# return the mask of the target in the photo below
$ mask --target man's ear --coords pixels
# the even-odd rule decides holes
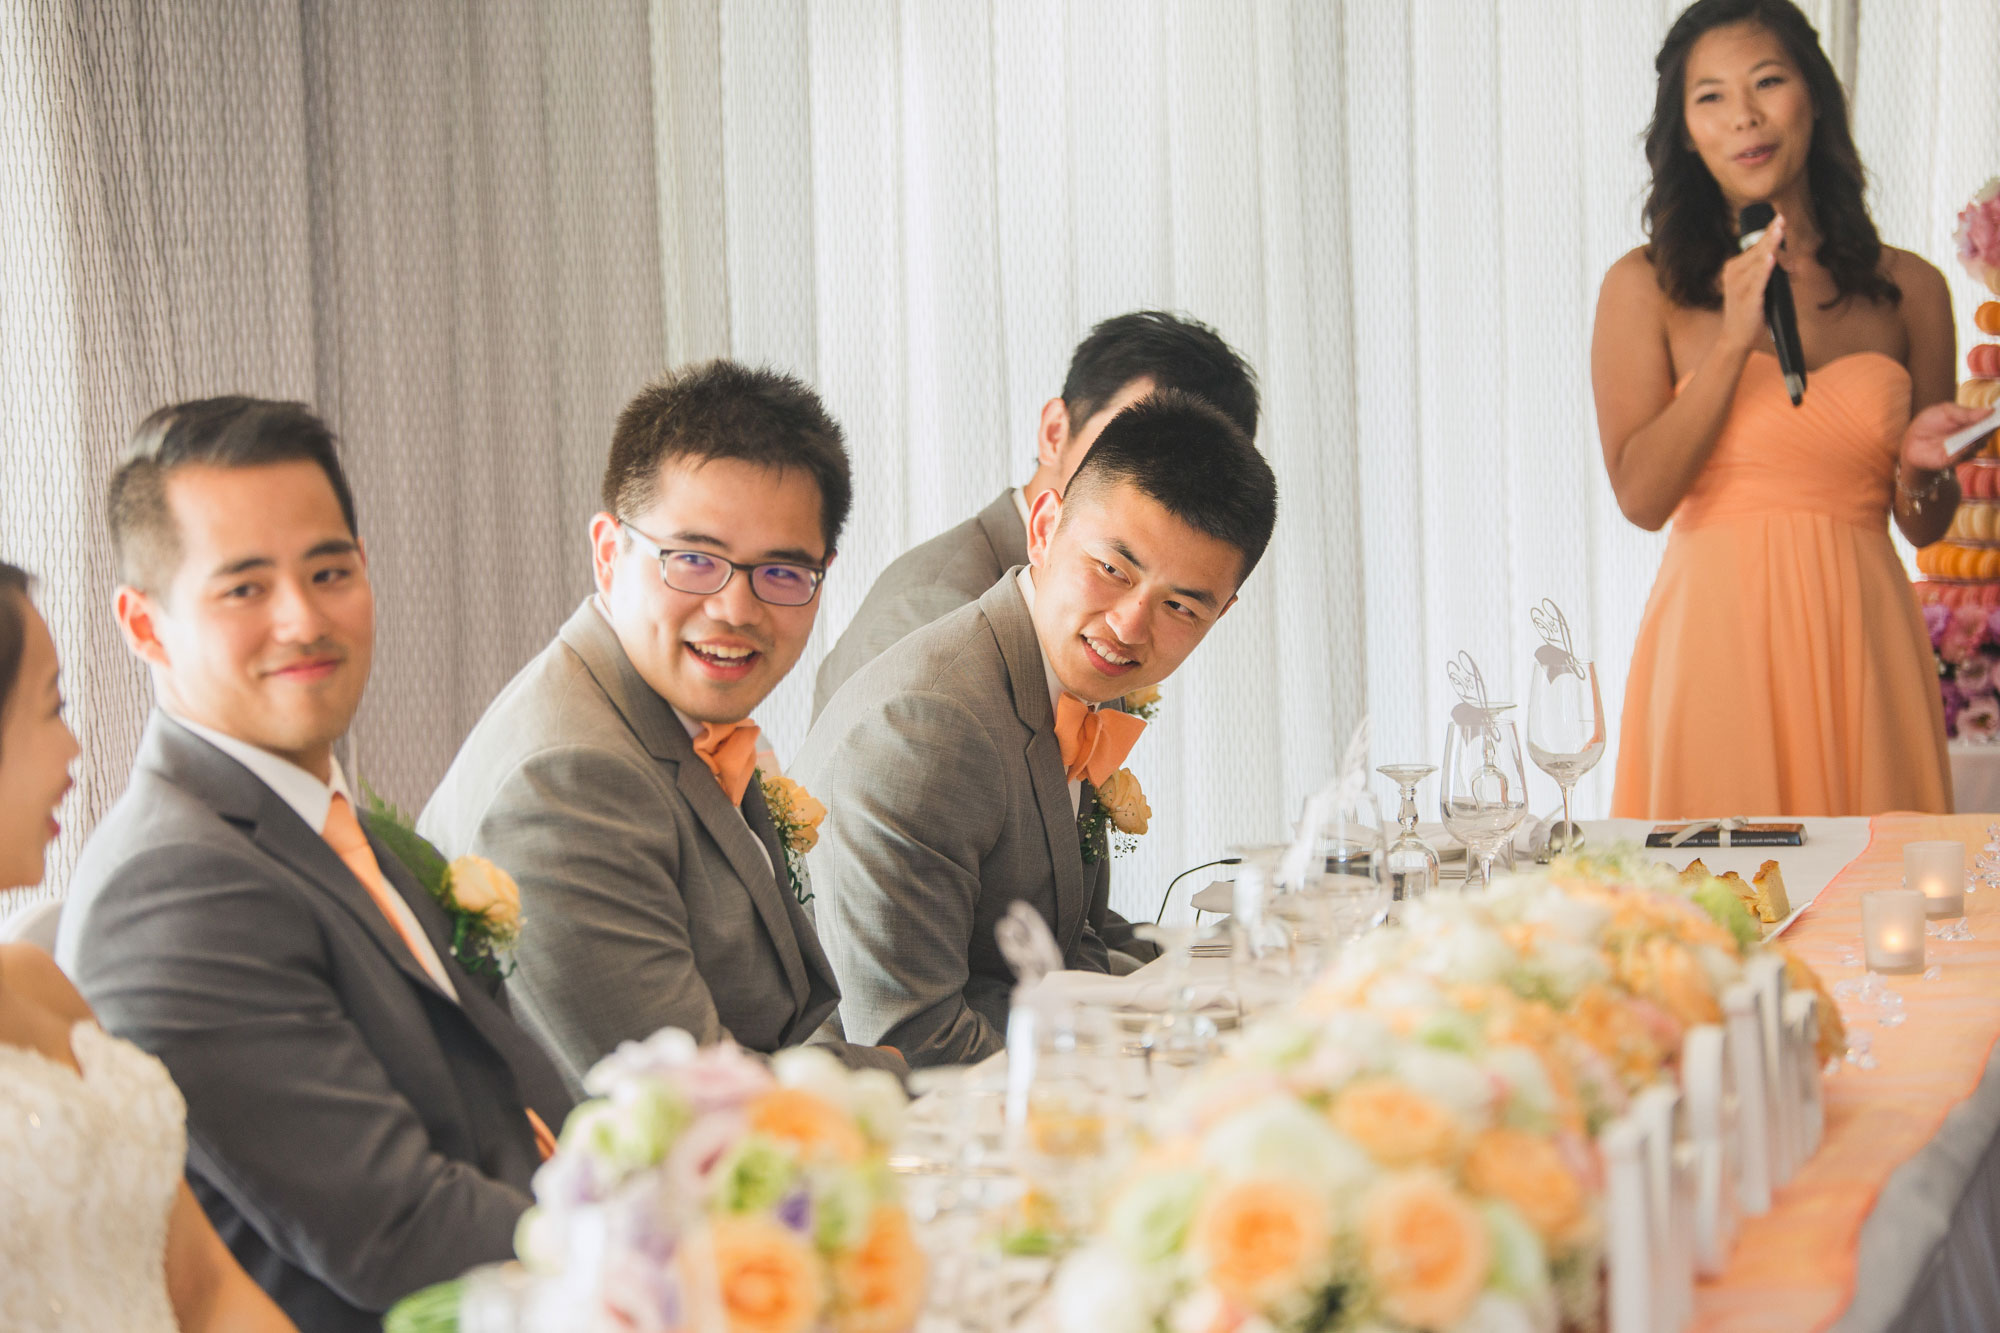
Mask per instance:
[[[1045,565],[1050,544],[1061,520],[1063,500],[1056,490],[1050,489],[1039,494],[1030,508],[1028,526],[1028,546],[1030,563],[1037,568]]]
[[[148,594],[128,584],[119,584],[114,596],[114,614],[129,650],[147,665],[164,668],[170,665],[167,649],[159,637],[155,621],[156,611]]]
[[[1062,449],[1067,443],[1070,433],[1070,421],[1066,405],[1061,397],[1057,396],[1047,401],[1042,408],[1037,436],[1038,465],[1051,469],[1057,468]]]
[[[594,581],[599,595],[609,596],[613,574],[622,543],[623,534],[619,520],[610,513],[601,511],[591,518],[589,526]]]

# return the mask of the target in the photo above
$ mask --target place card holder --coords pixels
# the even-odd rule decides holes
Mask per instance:
[[[1609,1333],[1662,1333],[1665,1326],[1654,1323],[1653,1254],[1644,1128],[1630,1117],[1613,1120],[1599,1135],[1599,1146],[1606,1172],[1606,1227],[1607,1305]]]
[[[1690,1029],[1684,1039],[1681,1067],[1683,1097],[1688,1119],[1692,1202],[1692,1249],[1695,1272],[1702,1277],[1714,1277],[1724,1270],[1735,1236],[1738,1217],[1736,1100],[1724,1027],[1707,1023]]]
[[[1765,1061],[1766,1111],[1771,1125],[1770,1148],[1771,1183],[1774,1190],[1789,1182],[1800,1164],[1801,1115],[1797,1094],[1798,1083],[1792,1050],[1785,1036],[1785,964],[1783,958],[1771,952],[1755,956],[1745,965],[1745,979],[1756,990]]]
[[[1737,1199],[1744,1215],[1755,1216],[1768,1212],[1771,1206],[1770,1121],[1767,1111],[1764,1048],[1757,992],[1748,982],[1738,982],[1725,989],[1723,1001],[1730,1066],[1735,1093],[1737,1139],[1741,1152]]]
[[[1785,998],[1786,1031],[1793,1058],[1792,1065],[1796,1081],[1796,1105],[1798,1109],[1800,1165],[1816,1153],[1823,1139],[1825,1125],[1822,1072],[1818,1056],[1819,1031],[1818,996],[1808,992],[1794,992]]]
[[[1678,1151],[1685,1122],[1681,1091],[1664,1083],[1644,1090],[1634,1099],[1628,1115],[1642,1132],[1641,1152],[1645,1169],[1651,1258],[1649,1269],[1654,1329],[1676,1331],[1684,1328],[1693,1315],[1692,1217],[1687,1164]]]

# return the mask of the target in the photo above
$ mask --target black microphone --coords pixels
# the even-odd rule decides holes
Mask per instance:
[[[1803,349],[1799,339],[1795,305],[1788,275],[1782,266],[1774,266],[1764,292],[1764,306],[1766,322],[1791,402],[1795,407],[1801,404],[1806,384]],[[1775,209],[1768,202],[1758,202],[1743,208],[1739,215],[1739,250],[1746,250],[1755,245],[1775,218]]]

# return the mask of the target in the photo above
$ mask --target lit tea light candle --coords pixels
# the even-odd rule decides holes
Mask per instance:
[[[1924,936],[1927,900],[1923,892],[1915,888],[1867,891],[1861,894],[1864,954],[1868,970],[1879,972],[1919,972],[1924,967]]]
[[[1905,845],[1904,854],[1905,871],[1904,886],[1921,892],[1926,899],[1928,916],[1936,919],[1964,916],[1965,854],[1963,842],[1954,841],[1913,841]]]

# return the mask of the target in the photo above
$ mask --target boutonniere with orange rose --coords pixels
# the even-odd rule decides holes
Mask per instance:
[[[365,806],[358,818],[407,868],[452,922],[451,953],[468,974],[502,979],[514,969],[511,959],[502,959],[518,942],[522,923],[519,887],[509,874],[486,858],[470,855],[449,859],[416,831],[409,815],[364,785]]]
[[[780,1051],[769,1063],[727,1042],[701,1048],[681,1029],[665,1029],[642,1042],[625,1042],[584,1078],[587,1100],[569,1113],[555,1154],[533,1177],[535,1204],[518,1225],[514,1244],[527,1274],[520,1300],[526,1326],[573,1329],[733,1330],[737,1333],[905,1333],[916,1321],[925,1293],[925,1265],[887,1160],[907,1105],[899,1082],[884,1071],[847,1071],[826,1051],[804,1046]],[[412,1310],[456,1304],[449,1285],[413,1296]],[[403,1322],[392,1311],[389,1328],[430,1330],[444,1325]]]
[[[1123,696],[1122,705],[1125,712],[1150,723],[1158,713],[1162,697],[1161,685],[1154,684],[1142,687]]]
[[[1081,813],[1079,820],[1080,849],[1085,864],[1093,864],[1108,854],[1125,855],[1136,848],[1138,838],[1148,831],[1152,812],[1141,786],[1130,770],[1121,768],[1110,775],[1094,792],[1091,805]]]
[[[819,827],[826,814],[825,807],[796,782],[781,775],[766,775],[758,769],[754,776],[759,783],[783,849],[788,884],[797,902],[803,907],[813,899],[805,857],[817,844]]]

